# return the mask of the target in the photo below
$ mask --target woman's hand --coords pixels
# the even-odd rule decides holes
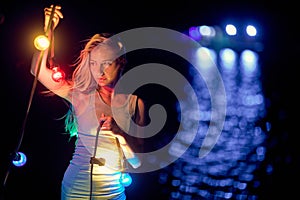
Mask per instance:
[[[61,18],[62,20],[63,16],[63,15],[61,11],[59,10],[61,10],[61,6],[56,5],[54,9],[55,9],[54,14],[52,20],[52,26],[53,30],[56,28]],[[44,23],[44,30],[46,33],[50,19],[51,13],[54,6],[52,4],[51,6],[44,9],[45,20]]]
[[[112,124],[114,120],[113,119],[111,116],[105,116],[103,113],[100,118],[101,128],[101,130],[112,130]]]
[[[112,116],[105,116],[103,113],[100,118],[100,122],[102,123],[101,128],[101,130],[109,130],[116,134],[119,134],[123,132],[119,127],[115,121]]]

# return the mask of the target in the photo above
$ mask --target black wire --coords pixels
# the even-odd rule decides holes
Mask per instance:
[[[97,150],[98,142],[99,133],[102,126],[104,122],[105,121],[100,121],[99,125],[97,129],[97,132],[95,142],[93,157],[91,159],[95,158]],[[92,159],[90,163],[91,165],[90,180],[90,200],[92,199],[93,182],[93,166],[94,166],[92,161]]]
[[[34,80],[33,85],[31,92],[29,101],[28,106],[25,117],[23,123],[22,127],[21,132],[20,138],[17,146],[13,154],[12,160],[14,160],[18,154],[18,152],[22,143],[24,135],[26,124],[28,117],[29,112],[31,105],[35,90],[37,83],[37,76],[39,72],[40,67],[38,69],[37,75],[36,75]],[[7,179],[10,172],[10,169],[12,165],[10,164],[9,168],[6,174],[3,185],[4,187],[6,184]],[[42,58],[44,52],[42,51],[39,58]],[[43,59],[39,59],[38,66],[40,66],[41,61]]]
[[[31,106],[33,98],[37,84],[38,80],[38,76],[40,71],[41,61],[42,63],[42,58],[44,54],[44,51],[41,51],[41,53],[39,57],[38,64],[37,72],[36,73],[31,91],[29,100],[25,116],[22,126],[21,133],[18,144],[14,152],[10,161],[14,160],[17,158],[19,149],[20,149],[24,136],[25,129],[28,118],[28,116]],[[55,9],[55,4],[51,12],[48,25],[45,33],[48,35],[48,33],[52,24],[52,19],[54,15]],[[12,166],[10,162],[10,164],[4,179],[3,186],[5,187],[7,180],[8,177]]]
[[[90,198],[89,199],[91,200],[92,198],[92,192],[93,180],[92,178],[93,174],[92,176],[93,172],[93,163],[91,163],[91,167],[90,178]]]
[[[93,157],[91,157],[91,161],[90,162],[91,166],[90,179],[90,200],[92,199],[93,180],[93,169],[94,163],[92,159],[95,158],[97,150],[98,142],[99,133],[104,122],[105,121],[100,121],[100,123],[97,129],[97,133],[96,136],[94,152]],[[122,149],[118,138],[116,137],[115,137],[117,145],[120,155],[122,155],[123,161],[120,161],[121,167],[121,172],[124,173],[126,168],[126,164],[124,164],[124,161],[126,161],[126,158],[124,153]]]

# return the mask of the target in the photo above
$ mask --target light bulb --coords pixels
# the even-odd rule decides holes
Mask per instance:
[[[65,75],[64,71],[59,68],[61,67],[53,67],[52,69],[53,73],[52,74],[52,78],[55,82],[59,82],[65,79]]]
[[[12,161],[12,162],[15,166],[20,167],[26,164],[27,160],[27,158],[25,154],[21,152],[17,152],[19,153],[16,153],[15,157]]]
[[[49,39],[44,35],[41,35],[37,36],[34,40],[34,45],[37,49],[43,51],[41,50],[45,50],[49,47],[50,43]]]
[[[122,173],[121,176],[121,184],[126,187],[129,187],[127,186],[131,185],[132,181],[132,178],[129,173]]]

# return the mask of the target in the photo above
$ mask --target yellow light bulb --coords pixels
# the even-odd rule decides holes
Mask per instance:
[[[34,45],[37,49],[43,51],[41,50],[46,50],[49,46],[50,45],[50,41],[48,39],[45,35],[41,35],[37,36],[34,40]]]

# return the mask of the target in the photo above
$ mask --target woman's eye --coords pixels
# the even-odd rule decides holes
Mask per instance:
[[[109,66],[114,62],[111,61],[105,61],[101,63],[101,67],[104,67],[105,68]]]
[[[95,66],[97,64],[94,62],[90,62],[90,66]]]

